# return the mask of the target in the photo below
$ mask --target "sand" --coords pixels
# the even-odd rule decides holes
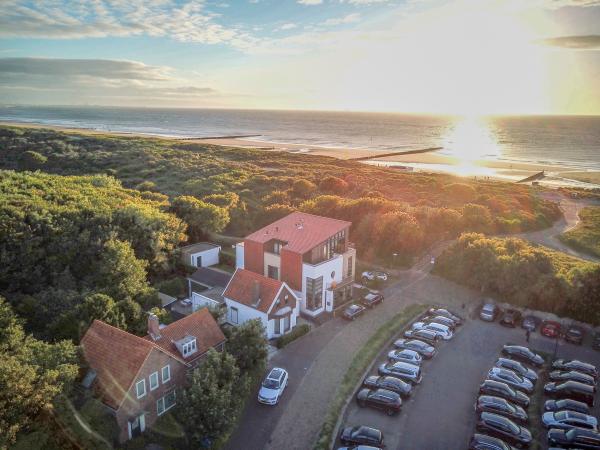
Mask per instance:
[[[181,142],[216,145],[230,147],[257,149],[267,151],[286,151],[292,153],[316,155],[344,159],[349,159],[373,155],[374,159],[367,163],[378,165],[407,167],[411,170],[450,173],[456,175],[472,177],[488,177],[513,181],[525,178],[544,170],[548,176],[540,183],[548,185],[568,185],[586,187],[600,187],[600,172],[596,171],[583,172],[562,166],[558,166],[496,160],[486,160],[464,161],[434,152],[391,156],[377,159],[376,155],[389,152],[357,148],[337,148],[313,146],[302,144],[275,143],[242,138],[227,138],[193,139],[177,137],[157,136],[145,134],[74,128],[37,124],[6,122],[0,122],[0,125],[28,128],[52,129],[68,133],[103,136],[139,137]]]

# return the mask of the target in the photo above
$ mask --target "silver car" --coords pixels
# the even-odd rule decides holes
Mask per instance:
[[[391,350],[388,354],[388,359],[391,361],[400,361],[407,362],[414,365],[420,366],[422,363],[423,357],[417,352],[413,350],[405,349],[400,350]]]
[[[552,412],[545,412],[542,416],[542,422],[546,428],[558,428],[566,430],[576,427],[597,431],[598,422],[596,418],[590,415],[568,410],[562,410],[564,411]]]
[[[453,336],[453,334],[449,327],[435,322],[416,322],[411,325],[412,330],[428,330],[433,332],[443,340],[450,340]]]
[[[493,367],[488,373],[487,378],[492,380],[497,381],[503,382],[516,389],[523,391],[528,394],[533,393],[533,384],[530,380],[526,378],[521,376],[515,372],[511,370],[497,367]]]
[[[480,318],[485,321],[493,322],[495,320],[498,313],[498,309],[496,305],[491,303],[487,303],[482,306],[482,308],[480,312]]]

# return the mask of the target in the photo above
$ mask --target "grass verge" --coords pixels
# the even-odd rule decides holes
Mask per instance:
[[[394,336],[398,333],[417,315],[423,312],[428,308],[424,305],[419,304],[407,306],[404,310],[397,314],[377,330],[365,344],[362,348],[358,350],[336,393],[322,426],[317,443],[314,448],[316,450],[327,450],[330,448],[334,430],[338,419],[346,400],[352,393],[352,392],[368,367],[381,351],[381,348]]]
[[[580,211],[579,216],[581,220],[576,227],[564,233],[560,237],[561,241],[575,249],[600,258],[600,207],[586,207]]]

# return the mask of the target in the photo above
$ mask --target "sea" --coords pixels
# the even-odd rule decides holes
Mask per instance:
[[[387,113],[306,111],[201,109],[143,108],[83,106],[78,107],[0,106],[0,121],[41,124],[95,130],[187,138],[246,136],[251,140],[299,145],[351,149],[368,149],[385,152],[441,147],[440,154],[468,160],[490,160],[558,166],[579,171],[600,171],[600,116],[514,116],[464,117]]]

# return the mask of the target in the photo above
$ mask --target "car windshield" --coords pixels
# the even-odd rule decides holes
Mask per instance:
[[[580,336],[581,336],[582,333],[581,330],[573,328],[571,328],[568,332],[573,335]]]
[[[514,423],[512,421],[506,420],[505,423],[512,433],[517,434],[519,433],[519,427]]]
[[[280,381],[268,378],[264,380],[262,386],[269,389],[278,389],[279,387],[279,382]]]
[[[494,310],[494,306],[492,305],[484,305],[482,309],[484,310],[482,311],[488,312],[492,312]]]
[[[353,305],[348,308],[348,309],[350,313],[354,313],[356,312],[360,309],[357,305]]]

